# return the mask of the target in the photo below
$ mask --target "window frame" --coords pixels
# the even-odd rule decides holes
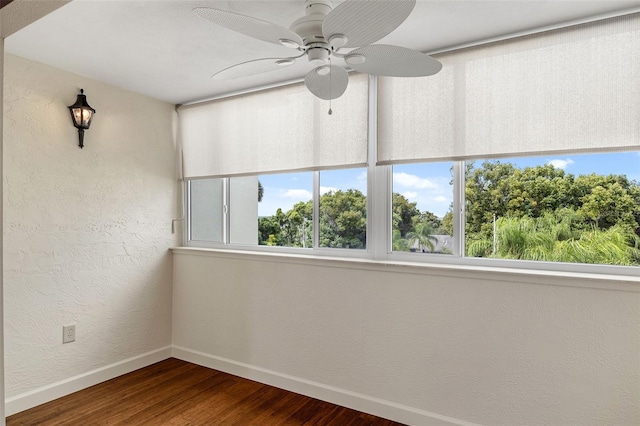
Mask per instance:
[[[264,252],[281,254],[356,259],[389,262],[406,262],[426,265],[435,264],[456,267],[473,267],[486,269],[517,270],[557,273],[581,273],[617,276],[637,276],[640,272],[640,267],[632,266],[536,261],[471,257],[464,255],[465,227],[465,204],[463,200],[465,184],[464,178],[465,161],[457,161],[453,163],[454,183],[454,237],[454,249],[452,254],[431,253],[427,254],[393,251],[391,238],[392,226],[392,166],[385,165],[381,166],[367,167],[367,249],[353,249],[318,247],[319,178],[320,171],[314,171],[314,196],[313,200],[314,216],[314,246],[309,248],[256,245],[229,243],[229,178],[223,178],[223,228],[224,242],[212,242],[188,239],[190,232],[190,181],[186,181],[185,201],[187,206],[187,220],[185,220],[185,247],[222,249],[234,251]]]

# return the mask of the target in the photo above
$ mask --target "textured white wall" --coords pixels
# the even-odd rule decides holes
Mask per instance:
[[[5,55],[4,129],[4,285],[6,396],[10,397],[151,351],[171,344],[172,263],[168,248],[180,241],[171,232],[171,220],[176,214],[173,128],[174,112],[171,105],[11,55]],[[73,103],[80,88],[84,88],[89,102],[97,111],[90,130],[85,133],[85,149],[79,149],[77,129],[73,128],[67,106]],[[62,325],[76,324],[76,343],[62,345]]]
[[[460,420],[489,425],[635,425],[640,418],[640,282],[617,282],[565,277],[542,277],[474,271],[443,272],[431,269],[334,261],[322,259],[300,260],[277,256],[179,250],[174,253],[174,297],[173,344],[201,355],[217,357],[353,392]]]

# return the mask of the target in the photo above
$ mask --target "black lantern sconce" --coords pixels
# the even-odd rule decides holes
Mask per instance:
[[[79,147],[84,148],[84,131],[89,129],[93,115],[95,114],[96,110],[89,105],[86,100],[83,89],[80,89],[80,94],[78,94],[76,102],[72,105],[68,107],[73,121],[73,125],[78,129],[79,135]]]

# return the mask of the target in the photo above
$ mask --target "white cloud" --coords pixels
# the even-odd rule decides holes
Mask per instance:
[[[433,199],[436,202],[445,202],[450,201],[444,196],[438,196]]]
[[[415,199],[418,195],[418,193],[416,192],[411,191],[407,191],[402,194],[405,198],[410,199]]]
[[[311,192],[307,190],[301,189],[290,189],[286,190],[281,190],[280,197],[285,198],[299,200],[310,200],[313,196]]]
[[[357,176],[357,180],[360,181],[366,181],[367,179],[367,171],[363,171]]]
[[[338,188],[332,187],[328,187],[320,186],[320,195],[324,195],[325,193],[332,192],[337,192],[338,190]]]
[[[413,175],[402,172],[398,173],[393,173],[393,181],[396,185],[407,188],[418,189],[434,189],[439,188],[437,184],[428,179]]]
[[[566,160],[560,159],[554,159],[549,161],[548,164],[552,165],[555,168],[564,170],[568,166],[575,163],[574,162],[574,161],[568,158]]]

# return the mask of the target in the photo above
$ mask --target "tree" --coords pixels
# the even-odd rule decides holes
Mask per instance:
[[[466,253],[471,256],[488,256],[518,259],[613,264],[638,264],[637,252],[640,235],[640,186],[623,175],[582,175],[577,177],[548,165],[520,169],[511,164],[497,161],[486,161],[477,169],[473,163],[467,163],[466,176]],[[497,249],[494,253],[493,234],[493,214],[498,217]],[[444,228],[452,228],[451,215],[443,218]]]
[[[491,235],[493,215],[501,217],[506,214],[510,193],[507,179],[515,173],[516,169],[511,163],[501,163],[497,161],[484,161],[481,168],[474,168],[474,162],[467,162],[466,167],[466,185],[465,190],[466,212],[466,233],[482,233]]]
[[[291,210],[287,212],[286,216],[288,221],[288,229],[291,229],[289,244],[290,246],[305,247],[312,247],[313,225],[312,217],[313,213],[313,206],[311,201],[307,202],[299,202],[295,204]]]
[[[596,229],[607,229],[616,225],[625,226],[634,231],[637,224],[636,220],[638,214],[639,208],[637,203],[627,189],[623,188],[618,181],[608,184],[595,186],[589,193],[580,198],[582,205],[577,212],[593,223]]]
[[[532,260],[632,265],[640,265],[640,184],[622,175],[583,175],[576,177],[550,165],[520,168],[512,164],[486,160],[478,168],[471,162],[466,164],[466,210],[465,249],[468,256]],[[320,197],[319,242],[320,247],[366,248],[366,196],[360,191],[352,189],[325,193]],[[435,235],[444,234],[453,235],[453,208],[441,219],[429,211],[421,212],[415,204],[399,193],[392,193],[392,242],[394,251],[407,251],[417,246],[420,251],[433,251],[438,241]],[[260,244],[301,247],[311,247],[313,231],[313,202],[296,203],[287,213],[279,209],[274,216],[259,219]],[[497,227],[494,245],[494,213]]]
[[[566,208],[564,218],[560,221],[557,216],[549,213],[539,218],[502,218],[497,221],[498,237],[497,252],[492,251],[493,246],[491,239],[477,239],[466,245],[469,256],[541,261],[620,265],[640,265],[640,251],[638,247],[638,240],[622,227],[616,225],[606,230],[593,229],[586,231],[573,228],[571,222],[577,215],[569,215]]]
[[[400,230],[394,229],[392,232],[392,251],[410,251],[410,248],[407,239],[402,237]]]
[[[350,189],[346,191],[339,190],[326,193],[320,197],[320,221],[320,237],[319,246],[324,247],[355,248],[366,248],[366,197],[360,190]]]
[[[413,247],[416,242],[418,243],[418,247],[421,252],[425,252],[426,250],[433,252],[435,248],[435,244],[439,241],[437,239],[433,234],[434,230],[428,222],[420,222],[415,226],[415,230],[411,231],[407,233],[406,237],[409,247]]]
[[[444,215],[441,221],[441,225],[439,233],[442,234],[447,234],[445,235],[453,236],[453,214],[452,209],[453,211],[453,206],[451,206],[449,211]]]
[[[420,215],[420,212],[417,208],[415,202],[411,202],[402,195],[394,192],[392,195],[392,200],[393,206],[392,210],[393,222],[393,229],[399,231],[402,238],[404,238],[408,232],[412,230],[414,226],[414,219]]]
[[[429,226],[434,233],[442,233],[441,229],[442,223],[441,219],[439,218],[433,213],[429,211],[420,212],[418,211],[419,214],[413,218],[414,228],[419,224],[425,224]]]
[[[264,217],[260,217],[258,220],[259,244],[262,245],[279,245],[279,238],[281,234],[281,228],[275,215],[274,216]]]

